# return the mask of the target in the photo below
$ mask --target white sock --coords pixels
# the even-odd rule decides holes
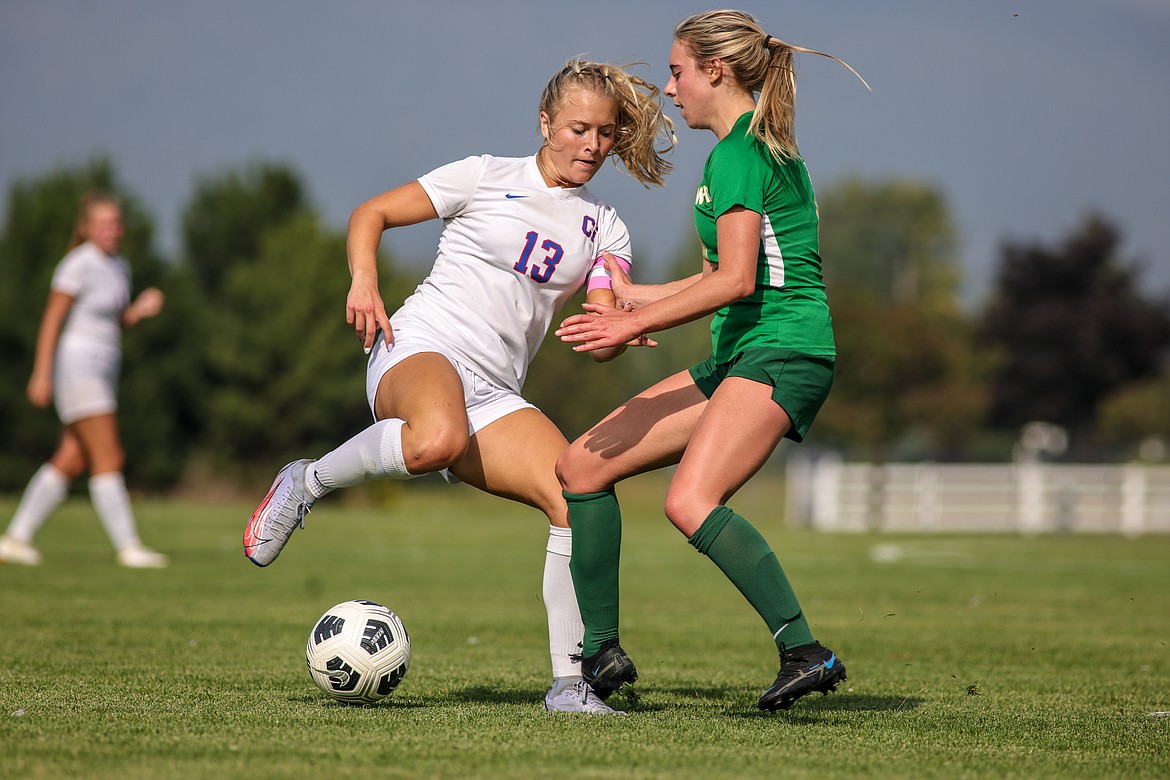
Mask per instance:
[[[51,513],[66,497],[69,480],[50,463],[44,463],[30,480],[7,530],[7,534],[10,538],[28,544]]]
[[[570,655],[580,654],[584,630],[569,567],[572,544],[571,529],[550,526],[543,577],[543,596],[547,614],[553,679],[580,677],[580,660],[571,660]]]
[[[308,491],[318,498],[335,489],[357,485],[374,478],[410,479],[418,476],[407,471],[402,450],[402,429],[406,422],[396,417],[376,422],[309,466],[306,476],[306,484]]]
[[[114,547],[119,550],[140,544],[134,517],[122,474],[118,472],[109,472],[92,477],[89,481],[91,500]]]

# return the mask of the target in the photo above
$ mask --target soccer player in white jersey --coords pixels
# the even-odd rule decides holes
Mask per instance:
[[[124,457],[116,422],[116,387],[121,358],[121,330],[162,311],[163,294],[155,288],[146,289],[131,303],[130,266],[119,254],[123,228],[120,206],[107,195],[90,194],[83,197],[71,247],[55,271],[37,339],[33,373],[26,391],[31,402],[42,409],[53,402],[64,428],[56,452],[31,478],[5,535],[0,538],[0,562],[39,565],[42,556],[31,543],[36,532],[67,494],[68,483],[89,469],[91,499],[114,546],[120,565],[133,568],[158,568],[166,566],[167,558],[141,544],[122,474]]]
[[[567,510],[553,467],[567,441],[553,423],[520,395],[528,366],[558,310],[584,285],[590,302],[612,306],[615,302],[602,254],[607,251],[629,267],[630,243],[626,227],[612,209],[586,188],[610,153],[641,183],[661,185],[670,165],[661,157],[674,143],[657,88],[615,66],[573,60],[551,78],[540,100],[539,121],[544,143],[534,156],[521,158],[471,157],[442,167],[358,206],[349,221],[348,256],[352,281],[346,304],[347,319],[368,352],[367,397],[376,423],[321,458],[297,460],[283,468],[246,527],[243,539],[246,557],[262,567],[273,561],[316,500],[333,490],[376,478],[406,479],[431,472],[540,509],[550,521],[543,586],[548,619],[553,683],[544,700],[546,710],[613,714],[582,679],[578,654],[583,628],[569,570],[571,542]],[[390,318],[378,290],[376,254],[384,230],[437,218],[445,220],[433,271]],[[626,347],[621,345],[594,356],[609,361]]]

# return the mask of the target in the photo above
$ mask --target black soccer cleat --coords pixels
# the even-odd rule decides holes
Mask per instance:
[[[784,651],[780,657],[780,669],[774,684],[760,696],[758,706],[762,711],[788,710],[796,700],[809,693],[819,692],[825,695],[835,690],[839,684],[847,679],[845,666],[833,651],[815,642]]]
[[[599,651],[591,656],[581,658],[582,676],[601,700],[605,700],[620,688],[624,684],[637,682],[638,674],[634,663],[621,647],[616,638],[603,642]]]

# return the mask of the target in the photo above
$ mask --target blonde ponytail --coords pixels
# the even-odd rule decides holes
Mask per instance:
[[[789,44],[764,32],[756,20],[746,12],[731,10],[714,10],[685,17],[676,27],[673,37],[686,45],[690,53],[700,65],[719,59],[730,69],[731,77],[746,90],[759,95],[749,128],[767,147],[778,161],[799,156],[795,131],[796,78],[793,53],[800,52],[829,58],[845,66],[869,89],[868,84],[851,66],[834,56],[811,49]]]

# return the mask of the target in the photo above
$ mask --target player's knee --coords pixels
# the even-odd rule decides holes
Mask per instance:
[[[76,479],[85,472],[87,464],[83,454],[79,451],[60,452],[56,453],[50,460],[51,465],[69,481]]]
[[[567,449],[559,455],[555,463],[555,473],[562,490],[568,490],[569,469],[570,468],[567,457]]]
[[[558,485],[555,490],[541,491],[534,497],[533,504],[547,516],[551,526],[569,528],[568,507]]]
[[[111,472],[115,472],[120,473],[124,471],[125,461],[125,452],[119,447],[115,447],[100,453],[94,453],[92,458],[91,471],[96,474]]]
[[[665,514],[672,524],[689,538],[702,524],[713,507],[710,501],[703,501],[691,491],[673,485],[668,490],[664,506]]]
[[[466,427],[459,429],[452,426],[444,426],[418,432],[411,435],[408,442],[404,437],[403,452],[408,472],[414,474],[430,473],[448,468],[462,458],[467,452],[470,440]]]
[[[555,467],[556,474],[562,490],[574,493],[585,493],[594,492],[604,489],[607,485],[597,485],[597,471],[590,470],[587,463],[588,459],[574,446],[570,446],[559,455]]]

